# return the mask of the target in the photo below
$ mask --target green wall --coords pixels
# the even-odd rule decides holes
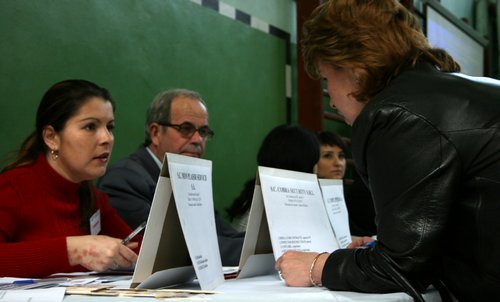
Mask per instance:
[[[17,149],[22,141],[34,128],[34,119],[38,103],[45,90],[55,82],[70,78],[81,78],[93,81],[109,89],[117,102],[115,140],[112,162],[122,158],[136,149],[143,140],[143,125],[146,108],[157,93],[168,88],[188,88],[200,92],[208,105],[211,125],[217,135],[208,143],[206,158],[213,161],[214,197],[217,208],[224,209],[239,192],[246,179],[254,176],[256,168],[255,153],[264,135],[273,127],[286,121],[285,102],[285,41],[221,15],[214,11],[187,0],[58,0],[17,1],[0,0],[0,89],[3,99],[0,103],[0,110],[3,114],[0,124],[0,157],[5,158],[8,153]]]

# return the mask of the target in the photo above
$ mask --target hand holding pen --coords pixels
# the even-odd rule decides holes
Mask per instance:
[[[71,266],[80,265],[91,271],[101,272],[110,269],[130,268],[134,266],[137,260],[137,254],[132,250],[138,246],[139,242],[130,242],[126,245],[122,244],[122,240],[104,235],[84,235],[82,236],[70,236],[66,237],[66,241],[68,256],[68,261]]]
[[[147,223],[147,221],[144,221],[126,237],[121,241],[121,244],[125,246],[128,246],[129,242],[136,236],[146,227]],[[121,267],[118,263],[114,262],[112,267],[110,268],[113,270],[117,270],[121,268]],[[133,267],[135,264],[134,262]]]
[[[115,270],[125,268],[132,268],[137,260],[137,255],[132,249],[138,246],[138,242],[129,242],[145,228],[147,222],[144,222],[129,235],[121,241],[108,236],[102,235],[70,236],[66,238],[67,242],[68,258],[70,265],[81,265],[89,270],[101,272],[110,269]],[[89,250],[92,246],[92,251]]]

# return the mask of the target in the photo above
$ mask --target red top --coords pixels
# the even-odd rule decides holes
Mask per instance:
[[[23,167],[19,167],[0,174],[0,277],[8,276],[13,277],[42,277],[55,273],[63,272],[86,271],[83,266],[70,266],[67,253],[66,236],[90,235],[90,231],[80,228],[79,197],[77,191],[81,183],[76,184],[67,180],[57,173],[48,163],[45,156],[40,156],[35,163]],[[107,195],[99,191],[93,186],[96,208],[100,209],[101,223],[101,234],[123,239],[132,231],[109,204]]]

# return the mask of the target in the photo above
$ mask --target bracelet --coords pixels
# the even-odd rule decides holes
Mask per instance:
[[[327,252],[324,252],[317,254],[314,258],[311,264],[309,274],[310,281],[313,286],[317,287],[321,287],[323,285],[320,283],[315,283],[315,281],[313,279],[313,271],[316,263],[319,257],[324,254],[327,254]]]

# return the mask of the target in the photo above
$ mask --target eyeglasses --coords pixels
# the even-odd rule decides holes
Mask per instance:
[[[202,138],[210,139],[215,135],[214,131],[207,126],[203,126],[198,128],[196,128],[196,126],[189,122],[183,122],[182,124],[178,124],[162,123],[159,122],[157,123],[165,127],[171,127],[175,129],[179,132],[180,132],[183,137],[188,138],[192,137],[197,130],[199,134]]]

